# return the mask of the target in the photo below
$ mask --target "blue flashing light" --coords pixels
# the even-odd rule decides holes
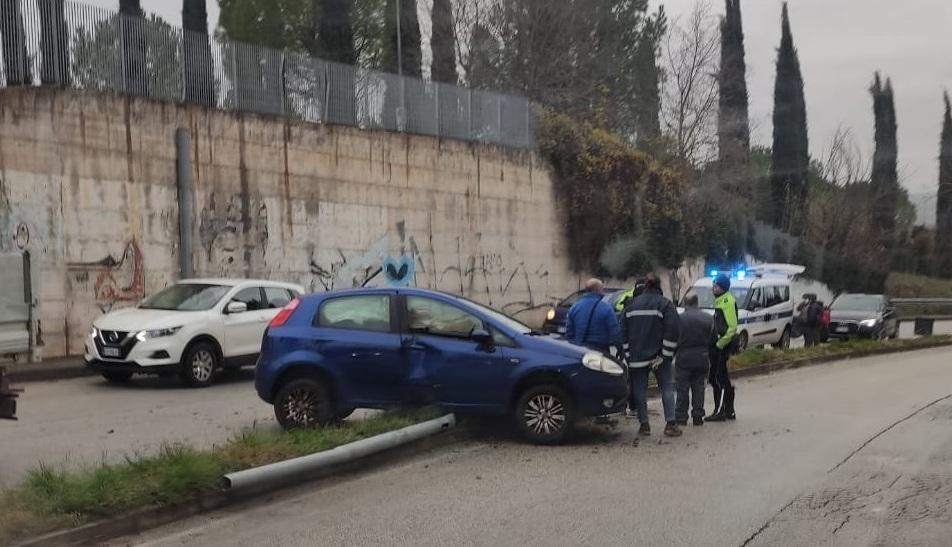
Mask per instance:
[[[736,271],[736,275],[737,279],[742,281],[746,279],[747,275],[747,271],[741,270],[737,272]]]
[[[719,275],[719,271],[715,269],[708,272],[710,273],[710,277],[716,277]]]

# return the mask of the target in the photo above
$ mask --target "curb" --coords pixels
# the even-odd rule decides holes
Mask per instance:
[[[81,361],[66,361],[60,362],[53,361],[49,362],[14,364],[7,364],[7,375],[12,382],[23,383],[69,379],[84,377],[95,376],[99,374],[88,367]]]
[[[17,547],[35,547],[83,545],[98,544],[118,537],[136,534],[181,520],[281,491],[287,491],[311,482],[354,476],[370,468],[397,465],[422,454],[469,440],[474,436],[474,430],[464,425],[454,427],[426,438],[307,474],[292,486],[282,482],[271,487],[257,489],[248,493],[216,492],[179,504],[143,509],[115,517],[89,523],[76,528],[53,532],[13,544]],[[311,488],[315,484],[306,484]]]

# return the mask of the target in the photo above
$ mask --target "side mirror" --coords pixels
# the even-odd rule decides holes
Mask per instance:
[[[247,311],[247,304],[243,302],[237,301],[232,301],[227,304],[225,309],[225,313],[230,315],[243,313]]]
[[[487,346],[491,346],[493,343],[493,335],[483,328],[475,328],[471,333],[470,337],[481,345]]]

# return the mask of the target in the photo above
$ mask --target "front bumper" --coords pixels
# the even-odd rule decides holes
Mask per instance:
[[[180,368],[176,365],[161,365],[143,366],[135,362],[112,362],[93,359],[94,360],[86,359],[86,366],[100,373],[123,373],[164,375],[177,373]]]
[[[626,408],[629,394],[629,384],[627,371],[623,376],[612,376],[607,374],[586,369],[571,378],[576,396],[578,417],[583,418],[623,412]]]
[[[832,323],[827,328],[828,338],[841,340],[853,338],[874,338],[880,333],[883,327],[880,323],[872,327],[863,326],[857,323]]]
[[[144,369],[154,367],[173,367],[179,365],[185,344],[180,335],[138,341],[134,338],[128,338],[115,344],[105,343],[101,340],[88,335],[84,342],[84,357],[87,362],[99,362],[122,366],[137,366]],[[113,350],[113,355],[106,355],[105,352]]]

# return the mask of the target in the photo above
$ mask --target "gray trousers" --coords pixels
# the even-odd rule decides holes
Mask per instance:
[[[692,418],[704,417],[705,413],[704,404],[706,382],[708,374],[708,368],[688,368],[676,367],[676,389],[677,393],[675,417],[677,421],[683,422],[688,420],[688,409],[690,404]]]

